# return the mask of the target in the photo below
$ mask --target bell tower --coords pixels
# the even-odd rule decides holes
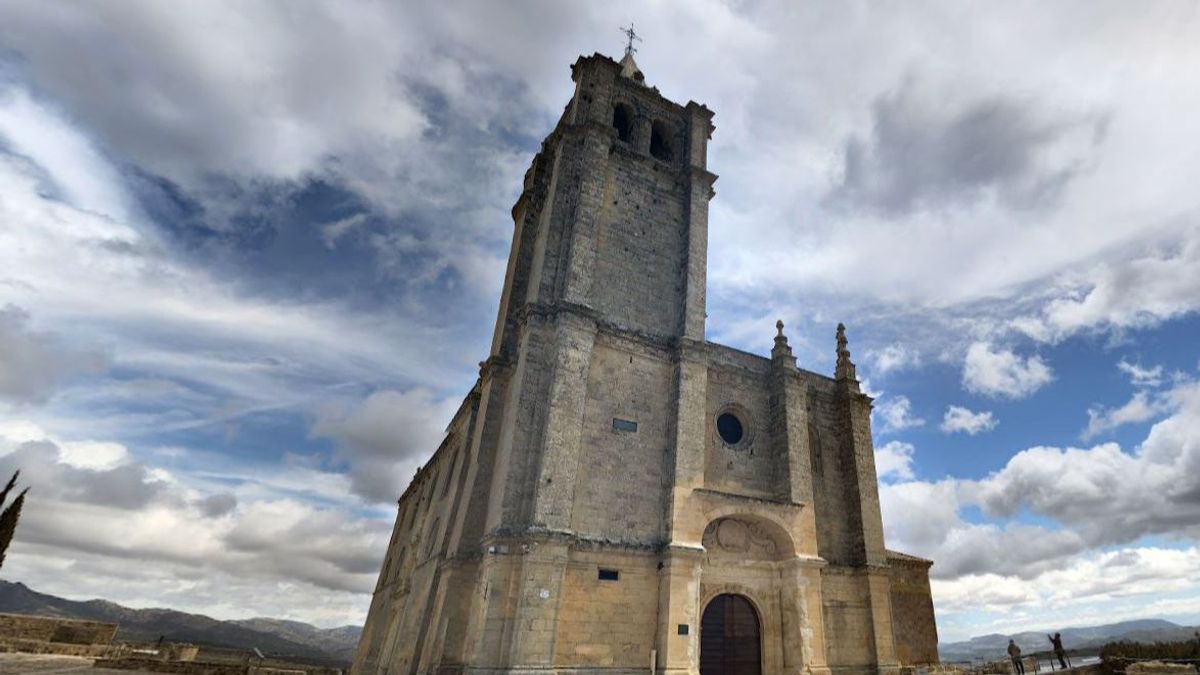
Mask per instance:
[[[523,304],[546,310],[574,312],[615,328],[629,330],[668,342],[680,338],[704,341],[708,205],[716,177],[706,169],[706,145],[713,131],[712,112],[698,103],[675,104],[647,85],[629,47],[620,63],[598,54],[580,59],[570,68],[576,89],[553,132],[547,137],[526,176],[524,190],[512,212],[517,225],[493,347],[493,357],[512,353],[515,315]]]

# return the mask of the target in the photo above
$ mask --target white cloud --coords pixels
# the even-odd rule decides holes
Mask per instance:
[[[375,392],[361,401],[352,403],[345,401],[324,405],[312,430],[312,435],[330,438],[338,442],[339,454],[348,462],[352,489],[365,499],[380,502],[392,502],[399,498],[417,467],[423,464],[437,448],[460,402],[453,399],[438,400],[427,390],[415,389],[404,392],[384,390]]]
[[[380,519],[365,516],[357,504],[341,503],[320,509],[308,501],[259,490],[261,486],[225,481],[212,483],[186,472],[171,471],[136,460],[123,446],[111,442],[28,439],[38,426],[25,422],[7,425],[0,440],[0,472],[21,468],[22,483],[33,487],[5,565],[6,573],[35,587],[84,599],[96,596],[102,588],[106,599],[138,605],[160,605],[169,597],[175,609],[200,612],[219,606],[223,616],[261,615],[272,610],[304,620],[343,624],[361,621],[391,527],[389,508]],[[278,603],[269,597],[286,588],[309,592],[331,603]],[[147,592],[138,580],[164,580],[163,594]]]
[[[983,612],[989,621],[988,632],[1018,632],[1036,626],[1089,624],[1155,617],[1181,617],[1184,622],[1191,622],[1200,598],[1200,551],[1195,546],[1177,549],[1144,546],[1086,553],[1071,557],[1059,565],[1030,577],[990,573],[964,575],[954,579],[934,579],[932,583],[939,626],[939,637],[944,641],[956,641],[979,633],[978,623]]]
[[[884,396],[877,402],[872,414],[876,416],[883,422],[880,432],[885,433],[894,432],[925,425],[925,420],[914,416],[912,412],[912,403],[906,396],[900,396]]]
[[[1112,408],[1097,404],[1087,409],[1088,423],[1081,436],[1084,440],[1089,440],[1127,424],[1134,424],[1149,421],[1174,410],[1189,390],[1195,386],[1195,382],[1183,373],[1175,373],[1172,378],[1175,384],[1167,390],[1155,390],[1164,382],[1163,367],[1144,368],[1121,360],[1117,368],[1130,376],[1131,384],[1137,389],[1125,404]]]
[[[1165,535],[1185,543],[1200,536],[1200,385],[1188,380],[1163,395],[1171,414],[1151,428],[1144,442],[1131,453],[1110,442],[1089,448],[1033,447],[1015,454],[1003,468],[978,481],[950,478],[934,482],[912,480],[883,482],[879,488],[888,546],[933,559],[934,595],[944,639],[980,633],[981,613],[1000,625],[1017,629],[1049,620],[1044,612],[1047,605],[1065,619],[1088,614],[1098,617],[1143,618],[1151,605],[1179,615],[1183,609],[1170,598],[1191,597],[1200,600],[1200,578],[1196,574],[1196,546],[1171,548],[1138,545],[1146,537]],[[1024,524],[1024,513],[1038,518],[1041,524]],[[966,517],[970,508],[978,508],[982,513]]]
[[[1116,408],[1107,408],[1097,405],[1089,407],[1087,411],[1088,423],[1081,436],[1084,440],[1089,440],[1127,424],[1145,422],[1161,414],[1165,409],[1164,402],[1145,391],[1137,391],[1129,401]]]
[[[1022,358],[1010,350],[994,348],[989,342],[974,342],[968,347],[964,363],[962,382],[968,391],[994,397],[1004,397],[1017,399],[1027,397],[1053,380],[1053,373],[1049,366],[1037,355]]]
[[[1074,296],[1057,299],[1045,308],[1043,320],[1054,339],[1060,340],[1081,330],[1141,328],[1200,310],[1200,275],[1193,273],[1200,265],[1200,230],[1193,226],[1175,237],[1164,250],[1152,250],[1139,257],[1103,263],[1088,271]]]
[[[913,455],[915,449],[912,444],[893,440],[875,449],[875,461],[877,475],[880,481],[899,480],[911,480],[914,476],[912,469]]]
[[[994,429],[998,424],[991,411],[985,411],[975,412],[965,407],[949,405],[943,417],[943,422],[938,426],[941,431],[948,434],[961,432],[973,436],[979,433]]]
[[[1133,452],[1124,452],[1116,443],[1106,443],[1087,448],[1032,447],[1015,454],[1002,469],[979,481],[960,481],[967,489],[962,495],[994,518],[1011,518],[1026,510],[1052,520],[1080,534],[1091,546],[1127,543],[1144,536],[1162,534],[1193,538],[1200,535],[1200,420],[1200,384],[1189,382],[1174,388],[1165,400],[1172,414],[1152,426],[1144,442]]]
[[[1009,320],[1012,329],[1040,342],[1057,343],[1077,333],[1109,333],[1120,335],[1129,330],[1150,328],[1200,310],[1200,284],[1191,272],[1200,262],[1200,224],[1163,215],[1170,222],[1150,224],[1142,234],[1097,255],[1095,259],[1064,268],[1042,281],[1040,296],[1034,311]],[[1139,365],[1126,363],[1122,370],[1134,378]],[[1153,368],[1149,368],[1142,375],[1154,380]]]
[[[1129,375],[1132,385],[1140,387],[1157,387],[1162,383],[1163,377],[1163,367],[1160,365],[1148,368],[1122,360],[1117,365],[1119,370]]]
[[[909,346],[897,343],[888,345],[878,350],[867,351],[866,357],[872,365],[872,372],[882,376],[892,372],[917,366],[920,362],[920,353]]]

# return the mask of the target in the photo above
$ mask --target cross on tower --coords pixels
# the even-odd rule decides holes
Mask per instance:
[[[633,21],[630,26],[620,28],[621,32],[625,34],[627,38],[627,45],[624,52],[628,55],[631,55],[638,50],[632,45],[635,40],[640,42],[643,39],[635,33]]]

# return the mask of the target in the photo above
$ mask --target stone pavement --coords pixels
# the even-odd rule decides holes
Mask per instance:
[[[95,668],[92,665],[93,660],[89,658],[66,656],[14,653],[0,653],[0,675],[56,675],[69,673],[73,675],[128,675],[128,671],[121,671],[109,669]]]

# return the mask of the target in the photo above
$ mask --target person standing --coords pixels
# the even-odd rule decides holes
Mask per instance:
[[[1021,649],[1016,645],[1014,640],[1010,639],[1007,651],[1011,659],[1013,666],[1015,675],[1025,675],[1025,669],[1021,659]]]
[[[1065,658],[1065,650],[1062,644],[1061,634],[1057,632],[1052,636],[1047,636],[1052,644],[1054,654],[1058,659],[1061,665],[1064,670],[1068,668]]]

